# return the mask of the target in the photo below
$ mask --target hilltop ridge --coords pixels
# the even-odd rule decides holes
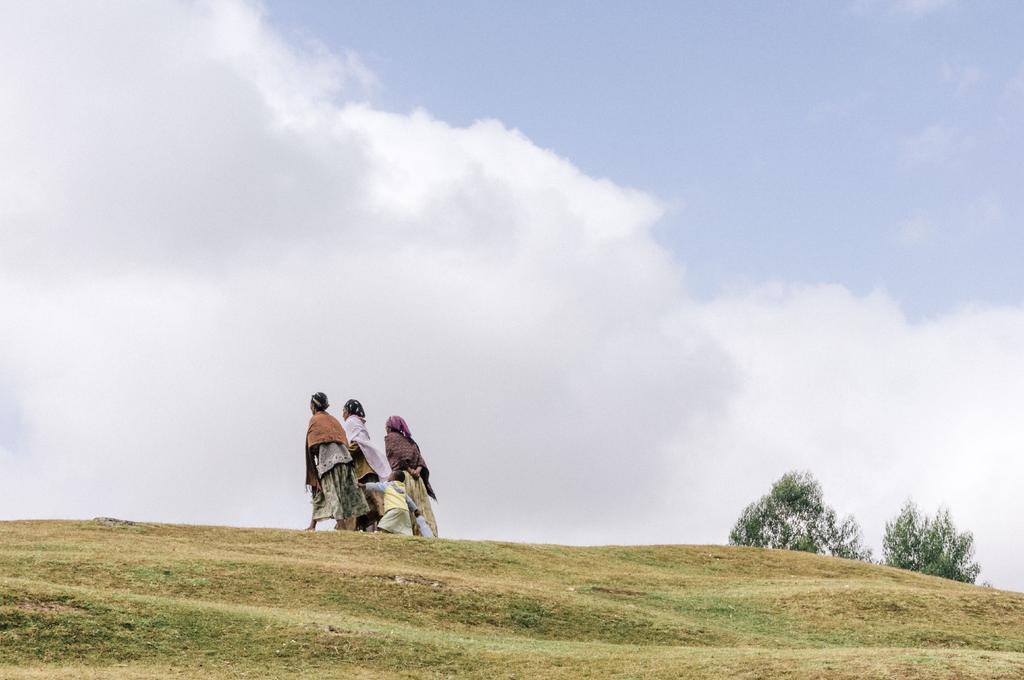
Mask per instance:
[[[478,677],[483,678],[589,677],[650,678],[702,677],[795,678],[1024,678],[1024,595],[969,585],[869,564],[801,553],[721,546],[580,547],[421,539],[385,535],[147,524],[115,525],[94,522],[0,521],[0,678]]]

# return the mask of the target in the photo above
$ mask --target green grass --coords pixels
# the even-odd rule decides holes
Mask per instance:
[[[565,677],[618,678],[1024,678],[1024,596],[861,563],[792,552],[709,546],[575,548],[501,543],[416,539],[393,536],[155,525],[108,527],[89,522],[0,522],[0,678],[197,678],[454,677],[509,678]]]

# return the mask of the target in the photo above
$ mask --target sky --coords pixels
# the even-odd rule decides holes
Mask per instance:
[[[943,504],[975,536],[982,581],[1024,591],[1024,561],[1015,529],[1024,501],[1016,489],[1024,469],[1024,281],[1012,255],[1021,252],[1021,115],[1024,111],[1024,51],[1012,34],[1024,8],[1010,3],[971,4],[930,0],[791,3],[781,8],[736,4],[464,4],[179,2],[5,3],[0,10],[0,496],[0,518],[115,516],[139,520],[299,528],[309,519],[299,441],[313,391],[362,400],[375,439],[392,413],[405,416],[431,468],[442,536],[568,543],[723,543],[740,512],[787,470],[808,469],[822,482],[827,503],[856,517],[879,557],[883,527],[909,498],[930,514]]]
[[[659,242],[680,256],[691,292],[703,298],[767,280],[841,283],[859,294],[884,289],[915,319],[978,301],[1020,303],[1024,277],[1013,255],[1024,248],[1020,222],[1023,138],[1017,122],[1024,113],[1024,52],[1018,44],[1024,9],[1018,2],[963,3],[927,1],[827,3],[605,3],[585,7],[575,2],[481,3],[271,3],[270,18],[288,36],[320,39],[332,48],[354,50],[380,80],[373,100],[390,111],[423,108],[451,124],[467,125],[480,118],[497,118],[592,175],[651,192],[672,206],[655,229]]]

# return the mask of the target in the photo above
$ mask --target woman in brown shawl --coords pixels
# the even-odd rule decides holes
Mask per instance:
[[[435,537],[439,535],[430,500],[432,497],[436,502],[436,496],[430,482],[430,472],[420,452],[418,444],[412,439],[409,428],[405,420],[399,416],[391,416],[386,423],[385,449],[389,464],[393,470],[405,472],[405,489],[425,518]],[[414,528],[417,534],[419,530]]]
[[[306,484],[313,492],[313,509],[311,522],[307,530],[314,531],[319,520],[332,518],[336,520],[336,529],[355,529],[355,517],[368,513],[369,508],[363,493],[357,486],[346,434],[340,422],[326,411],[329,405],[325,394],[318,392],[312,396],[310,405],[312,414],[307,431],[305,446],[306,472]]]

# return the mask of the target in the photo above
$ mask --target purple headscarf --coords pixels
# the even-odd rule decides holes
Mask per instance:
[[[398,432],[411,441],[413,441],[408,425],[404,419],[400,416],[394,415],[389,417],[386,423],[386,427],[394,431]]]

